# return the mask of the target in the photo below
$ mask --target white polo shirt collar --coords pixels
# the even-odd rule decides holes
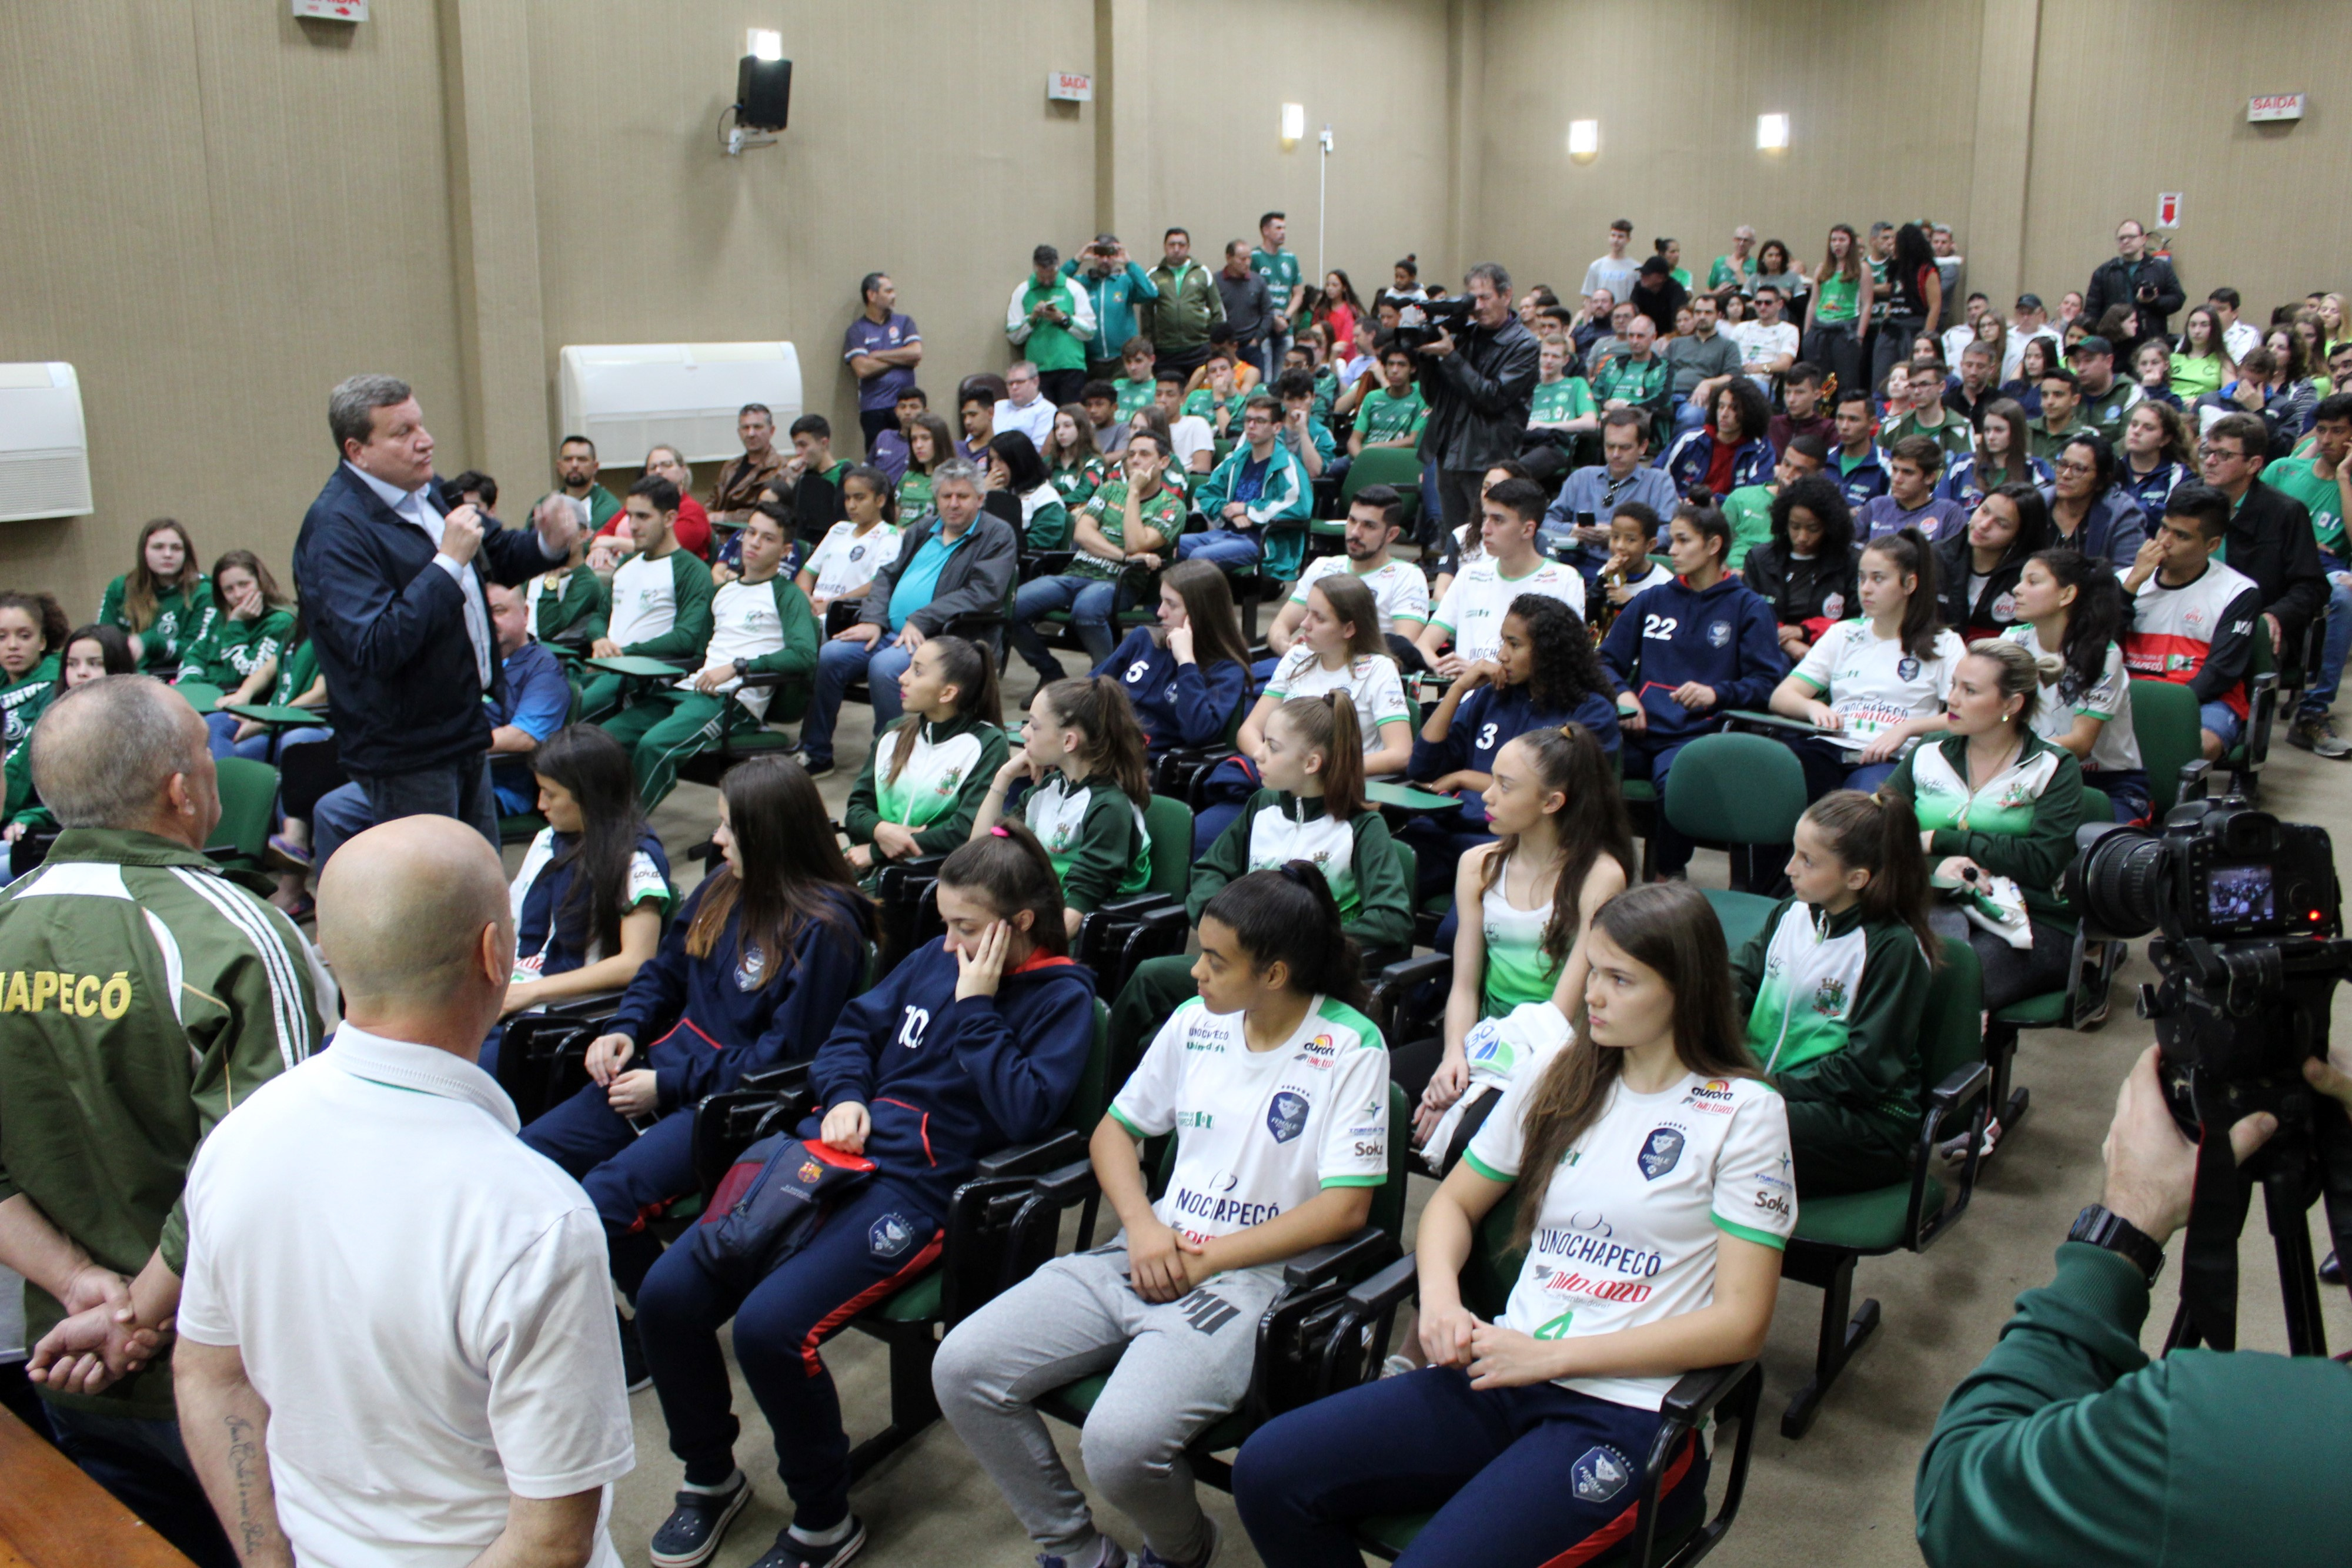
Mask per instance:
[[[493,1078],[478,1065],[439,1049],[385,1038],[346,1023],[337,1030],[322,1060],[356,1079],[393,1088],[430,1094],[475,1104],[499,1121],[509,1134],[520,1132],[520,1120],[511,1101]]]

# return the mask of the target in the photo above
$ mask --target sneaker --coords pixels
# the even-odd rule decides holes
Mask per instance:
[[[1163,1558],[1146,1543],[1137,1561],[1139,1568],[1209,1568],[1217,1557],[1221,1543],[1221,1532],[1213,1518],[1207,1520],[1210,1535],[1209,1543],[1202,1554],[1190,1562],[1181,1563]]]
[[[307,846],[295,843],[283,833],[273,833],[267,839],[267,847],[270,856],[286,869],[308,871],[313,868],[312,851]]]
[[[751,1568],[839,1568],[856,1555],[866,1542],[866,1533],[863,1521],[852,1514],[849,1533],[839,1542],[828,1546],[813,1545],[795,1539],[788,1529],[779,1534],[774,1546],[751,1564]]]
[[[1421,1364],[1409,1356],[1400,1353],[1391,1354],[1384,1359],[1379,1375],[1382,1379],[1409,1375],[1422,1369]]]
[[[786,754],[793,760],[799,763],[812,779],[822,778],[831,774],[836,769],[832,758],[814,758],[802,748],[796,747]]]
[[[621,1342],[625,1390],[631,1396],[651,1387],[652,1382],[640,1339],[633,1318],[619,1314],[616,1307]]]
[[[1092,1568],[1129,1568],[1130,1560],[1122,1547],[1114,1539],[1105,1536],[1100,1538],[1100,1546]],[[1036,1559],[1039,1568],[1078,1568],[1078,1561],[1059,1555],[1040,1553]]]
[[[2327,759],[2341,759],[2352,753],[2352,741],[2347,741],[2336,734],[2329,719],[2324,715],[2298,716],[2290,727],[2287,736],[2289,743]]]
[[[718,1491],[681,1490],[675,1495],[675,1509],[652,1538],[649,1561],[658,1568],[699,1568],[716,1554],[731,1522],[751,1500],[751,1492],[747,1477],[739,1469],[727,1488]]]

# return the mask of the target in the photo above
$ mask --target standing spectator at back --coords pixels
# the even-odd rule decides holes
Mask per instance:
[[[1190,232],[1172,226],[1163,235],[1163,260],[1148,274],[1158,294],[1142,315],[1142,330],[1155,344],[1159,370],[1175,369],[1189,372],[1200,366],[1208,356],[1210,326],[1223,319],[1223,296],[1207,270],[1192,258]]]
[[[1040,244],[1033,253],[1033,274],[1014,288],[1008,305],[1005,329],[1008,340],[1034,369],[1036,384],[1044,391],[1048,432],[1054,407],[1076,401],[1087,376],[1087,347],[1097,332],[1093,305],[1087,292],[1059,271],[1059,251],[1050,244]],[[1046,432],[1030,432],[1034,442],[1042,443]]]
[[[1600,292],[1608,292],[1616,302],[1630,298],[1637,273],[1637,265],[1625,255],[1634,228],[1631,219],[1620,218],[1610,225],[1607,252],[1590,265],[1580,291],[1589,305]]]
[[[1263,214],[1258,227],[1260,245],[1249,254],[1249,267],[1266,282],[1269,306],[1274,315],[1266,340],[1265,368],[1269,381],[1283,368],[1283,359],[1298,319],[1303,277],[1297,255],[1285,247],[1287,215],[1278,210]]]
[[[1087,294],[1097,325],[1086,348],[1087,380],[1115,382],[1120,374],[1138,330],[1138,310],[1158,297],[1149,274],[1129,257],[1122,240],[1108,231],[1097,234],[1081,255],[1062,263],[1062,274]],[[1148,402],[1150,365],[1148,354],[1140,375]]]
[[[1261,377],[1271,378],[1265,350],[1275,315],[1266,279],[1250,267],[1245,242],[1237,239],[1227,242],[1223,266],[1214,279],[1223,302],[1224,319],[1242,355],[1259,370]]]
[[[178,1309],[190,1239],[182,1189],[199,1142],[268,1081],[309,1056],[337,1011],[335,987],[294,925],[255,894],[259,883],[217,869],[203,852],[221,816],[216,775],[203,722],[180,696],[147,676],[115,676],[82,684],[53,703],[30,738],[32,779],[64,830],[44,865],[0,894],[0,963],[14,992],[0,1051],[0,1263],[21,1272],[34,1382],[63,1450],[177,1548],[208,1568],[238,1562],[209,1513],[176,1429],[171,1354],[146,1343],[143,1369],[131,1366],[131,1329],[158,1330]],[[107,1358],[90,1381],[66,1380],[85,1354]],[[114,1321],[127,1304],[135,1322]]]
[[[1444,533],[1450,534],[1478,518],[1484,476],[1495,464],[1517,458],[1539,372],[1539,345],[1513,312],[1510,277],[1500,263],[1482,262],[1470,267],[1464,279],[1470,309],[1468,320],[1455,331],[1441,331],[1417,351],[1431,413],[1419,448],[1425,466],[1436,469]]]
[[[910,317],[895,311],[896,287],[887,274],[873,272],[861,281],[862,310],[845,331],[843,357],[858,382],[859,419],[868,457],[874,456],[877,438],[898,426],[898,400],[915,386],[915,368],[922,361],[923,347],[919,329]]]
[[[248,1563],[535,1564],[551,1568],[619,1568],[604,1527],[610,1484],[633,1469],[635,1455],[602,1223],[580,1186],[519,1140],[513,1104],[475,1059],[503,1007],[515,957],[515,927],[498,854],[446,823],[410,821],[371,830],[329,869],[320,886],[320,935],[349,1003],[334,1047],[266,1087],[210,1141],[191,1173],[189,1286],[180,1312],[177,1377],[191,1458]],[[317,1316],[323,1301],[336,1302],[331,1333]]]
[[[748,403],[739,412],[738,433],[745,451],[722,465],[714,483],[707,507],[712,524],[740,526],[759,502],[760,495],[783,468],[783,459],[773,447],[774,420],[769,408],[764,404]]]
[[[2168,318],[2187,302],[2185,294],[2169,260],[2148,253],[2143,226],[2134,218],[2121,222],[2116,235],[2117,254],[2096,268],[2084,293],[2084,315],[2095,323],[2109,308],[2121,305],[2136,310],[2143,335],[2169,336]]]

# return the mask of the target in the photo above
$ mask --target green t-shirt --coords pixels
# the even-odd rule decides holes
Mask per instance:
[[[1739,570],[1749,549],[1770,539],[1770,509],[1776,492],[1776,486],[1760,484],[1734,488],[1725,498],[1721,508],[1732,529],[1732,539],[1726,559],[1726,569]]]
[[[1402,398],[1378,387],[1367,393],[1358,408],[1357,426],[1367,446],[1418,440],[1427,421],[1429,409],[1417,382]]]
[[[1846,277],[1843,272],[1831,272],[1819,278],[1815,287],[1815,316],[1819,322],[1850,322],[1855,319],[1860,280]]]
[[[1124,537],[1125,511],[1129,484],[1123,478],[1106,479],[1080,511],[1112,543],[1123,549],[1130,549]],[[1139,521],[1160,533],[1165,542],[1160,553],[1171,551],[1185,522],[1185,504],[1163,486],[1138,505]],[[1072,575],[1115,580],[1127,570],[1124,563],[1113,561],[1079,550],[1068,570]]]
[[[908,523],[931,510],[932,481],[930,476],[910,467],[900,479],[897,487],[898,517],[900,523]]]
[[[1612,399],[1621,399],[1638,408],[1661,397],[1672,371],[1663,356],[1654,354],[1646,363],[1639,362],[1627,354],[1611,360],[1602,369],[1592,390],[1597,400],[1604,403]]]
[[[1242,407],[1250,394],[1238,389],[1221,400],[1208,386],[1202,386],[1188,395],[1181,408],[1184,415],[1196,415],[1205,420],[1215,429],[1220,411],[1229,411],[1223,434],[1237,436],[1240,429]]]
[[[1564,376],[1551,382],[1540,382],[1535,386],[1529,424],[1556,423],[1591,414],[1596,412],[1590,383],[1581,377]]]
[[[1137,413],[1152,404],[1156,392],[1156,379],[1148,376],[1140,379],[1119,378],[1111,383],[1117,397],[1117,414],[1122,421],[1129,419]]]
[[[1758,270],[1756,259],[1752,256],[1742,262],[1736,262],[1727,255],[1716,257],[1709,270],[1707,285],[1709,291],[1718,290],[1726,287],[1737,286],[1744,289],[1753,288]]]
[[[1248,255],[1249,268],[1266,281],[1269,304],[1273,309],[1287,315],[1293,297],[1304,278],[1296,253],[1284,249],[1270,253],[1256,247]]]
[[[2340,490],[2335,478],[2322,478],[2315,473],[2315,456],[2291,458],[2269,465],[2262,473],[2262,481],[2303,503],[2310,513],[2318,549],[2342,560],[2346,555],[2346,533]]]

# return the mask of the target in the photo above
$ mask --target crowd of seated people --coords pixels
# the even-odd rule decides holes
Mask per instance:
[[[948,1334],[932,1370],[940,1406],[1049,1563],[1128,1563],[1057,1456],[1037,1406],[1077,1365],[1115,1369],[1085,1427],[1089,1480],[1140,1532],[1145,1564],[1205,1563],[1218,1548],[1181,1456],[1249,1387],[1253,1339],[1201,1326],[1262,1311],[1292,1259],[1362,1226],[1398,1136],[1444,1181],[1420,1225],[1421,1318],[1410,1368],[1265,1425],[1234,1470],[1244,1521],[1270,1563],[1346,1561],[1352,1521],[1410,1505],[1449,1521],[1415,1563],[1559,1554],[1613,1528],[1617,1487],[1550,1483],[1596,1453],[1644,1455],[1672,1368],[1734,1362],[1760,1344],[1797,1201],[1901,1181],[1916,1138],[1921,1009],[1943,938],[1978,952],[1990,1009],[2064,988],[2076,919],[2060,883],[2091,788],[2122,821],[2147,821],[2156,795],[2134,731],[2134,681],[2188,685],[2203,756],[2221,764],[2247,743],[2258,670],[2292,676],[2288,738],[2331,759],[2352,751],[2327,721],[2352,632],[2352,363],[2341,308],[2293,303],[2263,341],[2222,287],[2168,335],[2162,301],[2052,320],[2031,293],[2009,315],[1970,294],[1933,225],[1833,226],[1817,270],[1745,227],[1696,289],[1673,241],[1636,265],[1618,230],[1575,301],[1538,285],[1516,304],[1539,347],[1519,452],[1486,470],[1473,516],[1444,530],[1422,444],[1433,375],[1402,319],[1443,290],[1407,259],[1368,303],[1339,271],[1306,282],[1274,215],[1211,277],[1175,229],[1148,270],[1107,235],[1069,263],[1041,246],[1005,329],[1020,360],[956,386],[957,431],[912,382],[920,338],[877,273],[845,356],[859,382],[864,461],[836,455],[826,416],[741,410],[742,451],[708,478],[666,444],[614,495],[584,438],[558,444],[551,491],[585,526],[570,561],[489,601],[501,680],[489,718],[520,944],[503,1022],[608,996],[583,1086],[520,1134],[583,1183],[605,1228],[630,1385],[654,1387],[684,1482],[651,1547],[664,1568],[707,1563],[748,1498],[720,1329],[768,1422],[794,1515],[767,1566],[842,1563],[864,1542],[824,1337],[939,1257],[951,1193],[989,1155],[1054,1128],[1074,1099],[1103,1004],[1115,1080],[1088,1153],[1118,1238],[1037,1270]],[[132,670],[167,677],[205,718],[213,753],[296,773],[334,743],[335,699],[272,564],[241,548],[203,560],[188,524],[157,518],[82,628],[47,594],[0,593],[6,839],[26,865],[54,832],[24,758],[57,694]],[[696,1192],[696,1103],[788,1063],[805,1064],[819,1106],[797,1135],[847,1175],[828,1226],[764,1273],[662,1235],[661,1216]],[[1695,845],[1655,809],[1643,859],[1621,795],[1739,716],[1793,748],[1810,802],[1786,849],[1748,858],[1748,888],[1779,902],[1737,952],[1685,880]],[[1507,1196],[1531,1257],[1572,1256],[1580,1214],[1607,1207],[1620,1244],[1655,1251],[1654,1290],[1601,1303],[1531,1267],[1496,1323],[1473,1319],[1452,1281]],[[1186,948],[1102,981],[1073,955],[1090,916],[1152,884],[1157,798],[1187,807]],[[1392,1057],[1366,1001],[1367,967],[1412,953],[1416,914],[1440,904],[1452,973],[1437,1038]],[[349,789],[274,805],[268,841],[280,908],[304,916]],[[1696,1119],[1674,1180],[1640,1180],[1647,1103],[1728,1082],[1723,1115]],[[667,801],[708,831],[712,870],[687,894],[648,815]],[[929,939],[892,946],[896,868],[924,868]],[[871,705],[866,754],[836,752],[844,705]],[[1704,1450],[1678,1462],[1667,1511],[1696,1507]],[[470,472],[443,486],[496,517],[498,482]],[[814,780],[855,774],[835,821]],[[1138,1145],[1173,1134],[1164,1186]],[[1753,1202],[1794,1161],[1788,1202]]]

